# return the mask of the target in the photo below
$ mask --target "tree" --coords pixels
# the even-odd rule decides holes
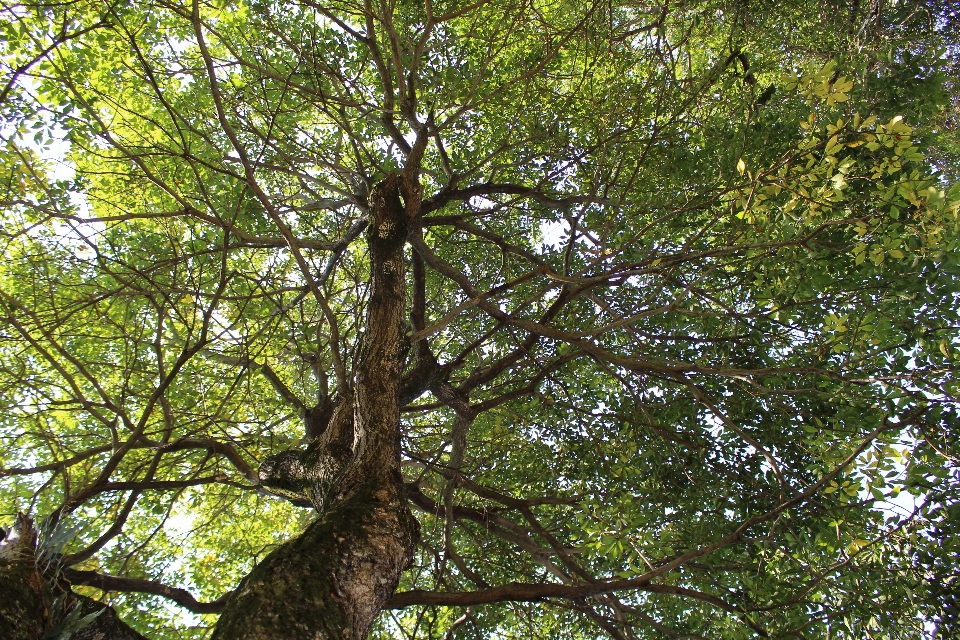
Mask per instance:
[[[0,609],[7,634],[124,637],[280,638],[447,637],[918,637],[927,625],[946,637],[956,619],[954,548],[957,474],[958,189],[949,128],[955,88],[945,76],[958,42],[949,4],[695,2],[335,2],[95,3],[3,4],[3,267],[0,273],[2,436],[0,491],[13,531],[1,551],[3,583],[13,590]]]

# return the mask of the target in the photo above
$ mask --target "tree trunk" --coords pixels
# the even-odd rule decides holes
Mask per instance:
[[[319,517],[303,534],[272,551],[240,584],[228,600],[212,636],[216,640],[363,639],[397,586],[402,572],[409,566],[418,541],[419,527],[410,510],[400,471],[400,384],[404,355],[407,349],[404,327],[406,281],[403,252],[410,218],[418,217],[420,189],[414,180],[391,174],[371,194],[368,239],[371,267],[370,294],[363,345],[352,388],[340,388],[334,408],[318,407],[310,416],[324,415],[328,424],[312,426],[313,441],[306,450],[288,450],[263,462],[259,474],[264,487],[297,503],[316,507]],[[14,535],[0,547],[0,636],[5,640],[39,640],[54,626],[50,615],[51,583],[65,593],[69,586],[55,577],[45,579],[36,568],[36,533],[30,519],[21,515]],[[125,625],[108,606],[74,636],[79,640],[142,640],[142,636]],[[87,598],[68,593],[69,610],[78,606],[83,616],[105,607]],[[406,208],[400,198],[401,190],[406,197]]]
[[[313,504],[321,516],[300,536],[271,552],[241,583],[229,599],[214,632],[213,640],[258,639],[363,639],[411,562],[418,538],[419,528],[408,506],[400,470],[399,393],[405,345],[404,326],[406,285],[403,250],[407,235],[408,215],[400,198],[401,188],[408,199],[406,210],[417,210],[418,185],[407,185],[399,175],[390,175],[371,192],[368,240],[371,266],[370,297],[365,326],[364,343],[355,378],[355,391],[342,388],[328,424],[305,451],[288,451],[264,461],[259,474],[264,485],[296,502]]]

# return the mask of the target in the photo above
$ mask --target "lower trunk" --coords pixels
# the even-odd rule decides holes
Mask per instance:
[[[416,540],[417,526],[409,510],[402,487],[362,487],[349,499],[312,524],[302,535],[272,552],[244,579],[231,597],[213,636],[213,640],[251,639],[359,639],[365,637],[384,604],[393,594],[402,571],[409,565]]]

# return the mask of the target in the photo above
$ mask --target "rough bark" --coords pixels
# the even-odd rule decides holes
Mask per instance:
[[[399,175],[391,175],[373,189],[370,199],[370,223],[367,237],[371,264],[370,299],[366,318],[364,344],[355,374],[354,389],[341,389],[326,426],[311,425],[313,440],[307,450],[290,450],[266,460],[259,471],[263,485],[299,504],[311,504],[321,515],[303,534],[273,551],[244,579],[228,600],[213,635],[214,640],[258,639],[364,639],[377,616],[392,595],[417,546],[418,527],[408,505],[400,471],[400,383],[403,355],[406,350],[404,324],[406,283],[403,250],[407,234],[409,213],[419,209],[419,185],[406,183]],[[319,406],[310,416],[324,414]],[[401,191],[407,199],[406,208],[400,197]]]

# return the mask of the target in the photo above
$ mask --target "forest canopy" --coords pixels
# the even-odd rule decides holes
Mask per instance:
[[[700,1],[443,0],[3,2],[0,12],[0,523],[8,539],[0,548],[0,631],[31,637],[176,638],[949,638],[960,630],[960,420],[958,414],[960,251],[960,16],[947,0]]]

